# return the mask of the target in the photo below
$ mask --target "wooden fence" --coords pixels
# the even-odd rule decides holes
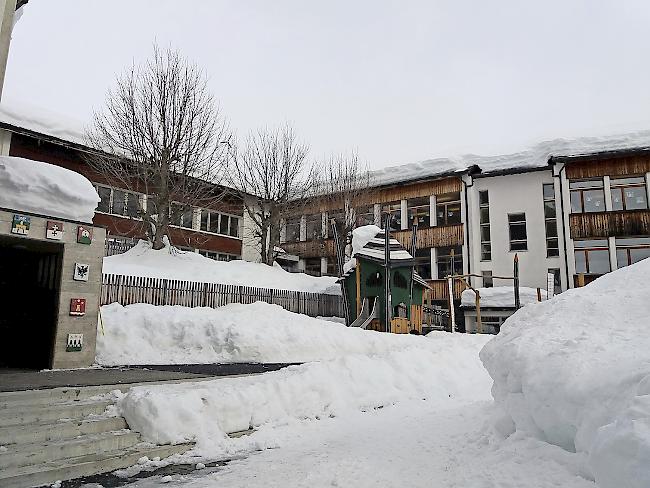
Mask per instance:
[[[233,303],[249,304],[258,301],[279,305],[289,311],[313,316],[344,316],[342,296],[304,292],[212,283],[193,282],[189,281],[108,274],[104,274],[102,278],[101,305],[117,302],[124,305],[139,303],[157,305],[180,305],[190,307],[209,307],[214,308]]]

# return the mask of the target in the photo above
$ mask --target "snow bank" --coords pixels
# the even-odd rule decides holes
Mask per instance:
[[[80,174],[58,166],[22,158],[6,156],[0,156],[0,207],[21,211],[76,221],[91,222],[94,216],[94,211],[99,201],[99,197],[90,181]]]
[[[348,411],[371,409],[410,399],[426,399],[441,407],[489,397],[489,378],[478,360],[477,352],[486,339],[481,336],[438,333],[422,337],[362,332],[369,337],[380,335],[387,344],[394,342],[399,348],[378,356],[350,355],[323,362],[310,363],[256,376],[169,385],[135,387],[119,402],[119,408],[132,429],[142,433],[145,440],[158,443],[176,443],[191,440],[198,440],[198,452],[208,452],[213,457],[224,442],[225,434],[261,426],[285,423],[299,419],[315,419],[330,416],[338,416]],[[349,329],[342,328],[336,332],[347,338]],[[399,350],[405,341],[410,347]]]
[[[333,359],[345,354],[380,354],[390,350],[409,348],[420,343],[417,337],[406,335],[395,336],[347,327],[342,324],[289,312],[277,305],[259,302],[252,304],[232,304],[215,309],[139,304],[125,306],[115,303],[101,307],[104,335],[99,331],[97,338],[96,363],[103,365],[216,363],[247,362],[301,362]]]
[[[511,285],[510,287],[502,286],[501,287],[479,288],[480,302],[481,307],[514,307],[514,289]],[[519,291],[520,297],[520,303],[522,306],[537,302],[537,289],[525,287],[520,287]],[[461,306],[466,307],[475,307],[475,295],[474,291],[470,289],[465,289],[461,295]],[[546,300],[547,296],[546,290],[540,290],[542,300]]]
[[[493,395],[504,415],[496,424],[506,434],[516,429],[569,450],[589,455],[589,464],[598,485],[607,488],[647,488],[650,484],[650,343],[650,259],[605,275],[586,287],[567,291],[550,300],[522,308],[506,321],[500,332],[481,352],[481,359],[494,380]]]
[[[197,253],[178,251],[168,246],[160,250],[154,250],[148,242],[140,241],[137,245],[125,253],[104,258],[102,271],[106,274],[117,274],[226,284],[309,292],[334,294],[341,293],[334,277],[315,277],[302,273],[290,273],[277,266],[270,266],[238,260],[226,262],[212,260]]]

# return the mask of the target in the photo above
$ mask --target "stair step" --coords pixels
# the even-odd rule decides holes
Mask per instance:
[[[50,441],[45,443],[8,446],[8,450],[0,454],[0,469],[21,466],[26,466],[49,461],[54,461],[59,459],[72,458],[94,453],[107,452],[128,448],[140,442],[139,434],[129,430],[117,431],[83,435],[73,439]]]
[[[68,420],[52,422],[51,421],[26,425],[0,427],[0,443],[9,447],[13,444],[21,445],[25,444],[40,443],[74,438],[81,435],[92,434],[119,430],[128,428],[125,420],[121,417],[108,417],[85,420]]]
[[[186,444],[155,446],[148,444],[137,444],[128,448],[95,454],[90,454],[74,458],[69,458],[27,466],[16,467],[0,470],[0,487],[5,488],[29,488],[53,483],[58,480],[63,481],[122,469],[136,464],[141,457],[146,456],[150,458],[158,457],[165,458],[175,454],[181,454],[192,448],[194,444]]]
[[[49,421],[56,421],[62,419],[81,419],[93,414],[98,415],[103,414],[107,406],[114,403],[109,400],[101,400],[99,401],[84,401],[64,403],[59,403],[47,406],[47,405],[26,406],[21,408],[16,408],[0,410],[0,427],[8,426],[29,425],[36,423],[43,423]]]
[[[56,403],[61,403],[81,401],[87,400],[100,395],[104,395],[116,390],[125,391],[129,389],[132,385],[105,385],[101,386],[79,387],[69,387],[35,390],[31,390],[7,392],[0,392],[0,413],[4,409],[8,409],[25,406],[50,405]]]

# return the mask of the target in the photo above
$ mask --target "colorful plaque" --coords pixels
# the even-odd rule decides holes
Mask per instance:
[[[54,240],[62,240],[63,237],[64,227],[63,223],[58,221],[49,221],[48,219],[46,226],[46,238]]]
[[[79,225],[77,233],[77,242],[83,244],[87,244],[87,245],[91,244],[93,231],[92,227],[90,227]]]
[[[66,349],[67,352],[77,352],[82,350],[83,344],[83,334],[68,334],[67,338]]]
[[[73,279],[76,281],[88,281],[89,273],[89,265],[82,263],[75,263],[74,268],[74,272]]]
[[[29,216],[14,214],[12,220],[11,233],[21,235],[28,235],[29,233],[31,220]]]
[[[70,302],[70,310],[69,314],[73,316],[81,316],[85,315],[86,299],[82,298],[73,298]]]

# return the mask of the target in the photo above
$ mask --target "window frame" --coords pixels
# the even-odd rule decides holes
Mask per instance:
[[[634,238],[636,237],[615,238],[615,250],[616,254],[617,268],[620,268],[632,265],[639,261],[632,262],[631,251],[639,249],[650,249],[650,237],[645,236],[641,236]],[[631,239],[645,239],[649,242],[644,243],[632,244],[625,244],[624,242],[619,245],[619,241],[628,240]],[[619,252],[625,251],[627,264],[621,266],[619,262]]]
[[[97,213],[135,220],[142,220],[141,216],[137,215],[142,209],[141,199],[144,197],[144,194],[120,188],[113,187],[109,185],[98,183],[92,183],[99,196],[99,187],[105,190],[109,190],[109,195],[108,212],[96,209],[94,213]],[[115,213],[113,208],[114,204],[114,197],[115,191],[122,192],[125,196],[123,209],[122,213]],[[137,203],[136,215],[134,216],[129,215],[129,203],[133,197]]]
[[[623,178],[610,178],[610,193],[612,201],[612,211],[623,211],[646,210],[650,207],[649,206],[647,191],[647,184],[645,176],[629,176],[629,175]],[[641,208],[627,209],[627,200],[625,197],[625,188],[637,188],[642,189],[642,193],[645,201],[645,207]],[[614,191],[618,189],[621,193],[621,202],[622,208],[614,209]],[[643,180],[635,183],[624,183],[616,184],[615,181],[630,180],[633,179]]]
[[[414,219],[415,216],[418,220],[422,217],[424,217],[424,224],[417,223],[418,228],[427,228],[431,227],[431,206],[430,197],[416,197],[407,199],[407,219],[409,228],[412,228]],[[421,201],[425,203],[418,203],[420,204],[411,205],[411,203],[416,201]],[[418,212],[418,209],[427,209],[424,214]]]
[[[487,262],[491,261],[491,231],[489,209],[489,190],[479,190],[479,227],[480,249],[480,261]],[[483,234],[483,229],[487,227],[490,239],[484,241]],[[483,219],[484,215],[483,209],[487,211],[487,218]],[[482,196],[485,195],[485,201],[482,201]]]
[[[569,205],[572,214],[597,213],[606,211],[606,198],[603,178],[591,178],[593,179],[574,180],[569,182]],[[584,193],[589,191],[598,191],[602,192],[602,196],[603,208],[599,210],[593,210],[585,211],[585,204]],[[573,195],[578,193],[580,201],[580,210],[578,211],[574,210],[573,203]],[[589,187],[589,183],[593,183],[595,184]]]
[[[560,256],[559,237],[557,222],[557,208],[555,196],[555,187],[554,183],[542,183],[543,208],[545,225],[546,247],[546,258],[555,258]],[[548,203],[553,203],[554,216],[549,218],[546,214],[546,207]],[[548,229],[549,223],[555,226],[555,236],[549,236]],[[545,189],[550,187],[552,191],[548,197],[546,196]],[[555,246],[550,245],[551,241],[555,241]],[[551,251],[556,251],[556,254],[552,254]]]
[[[609,246],[608,239],[581,239],[577,240],[574,240],[574,267],[576,275],[580,274],[589,275],[597,275],[599,276],[611,272],[611,256]],[[589,259],[589,252],[602,252],[607,251],[607,257],[608,269],[604,272],[593,272],[590,270]],[[578,254],[584,254],[585,272],[578,271],[576,256]],[[595,242],[600,241],[604,243],[600,245],[579,246],[581,242]]]
[[[445,226],[458,225],[462,223],[462,212],[461,195],[459,191],[437,196],[435,209],[436,215],[436,227]],[[458,206],[458,222],[449,222],[449,213],[447,209],[450,205]],[[444,215],[444,222],[441,222],[441,218],[439,216],[439,208],[444,207],[443,217]],[[449,200],[440,201],[441,198],[448,198],[446,197],[452,198]]]
[[[507,213],[508,220],[509,238],[509,244],[510,252],[521,252],[528,251],[527,223],[526,216],[526,212],[517,212],[513,213]],[[513,224],[519,226],[523,225],[525,235],[525,239],[512,239],[512,228]],[[523,243],[525,247],[520,249],[513,249],[513,244]],[[511,221],[511,217],[518,216],[523,215],[523,220]]]

